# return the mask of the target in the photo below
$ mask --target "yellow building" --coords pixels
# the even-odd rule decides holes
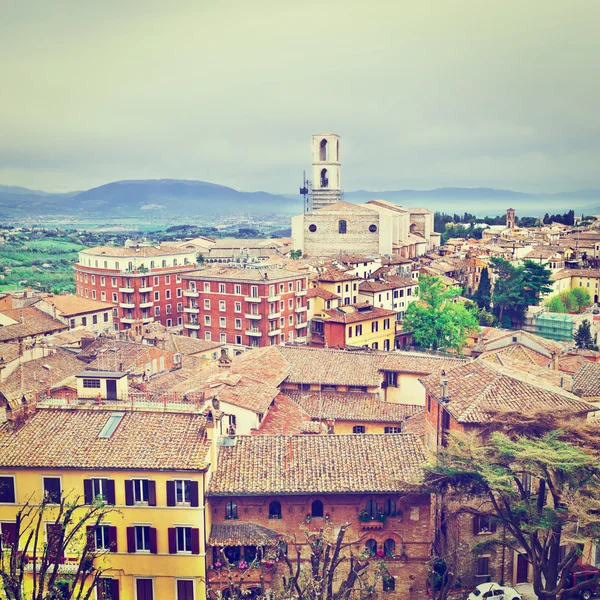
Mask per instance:
[[[376,307],[370,304],[357,304],[341,306],[336,309],[326,310],[313,317],[311,325],[312,342],[333,348],[356,347],[366,347],[388,351],[394,349],[395,327],[395,311]]]
[[[571,290],[577,288],[581,288],[587,291],[590,297],[592,303],[598,303],[600,298],[600,269],[564,269],[552,275],[551,278],[553,281],[553,289],[552,293],[559,293],[565,290]]]
[[[332,266],[319,272],[317,286],[339,297],[339,301],[340,305],[347,305],[356,303],[358,300],[358,287],[362,279],[350,271],[344,271]]]
[[[4,538],[4,550],[14,542],[17,513],[27,504],[39,505],[44,496],[57,504],[44,509],[39,548],[52,541],[54,516],[61,500],[74,501],[90,506],[100,498],[109,511],[97,526],[89,521],[88,536],[103,555],[95,559],[95,565],[104,569],[96,598],[105,600],[204,600],[205,547],[204,500],[205,481],[212,429],[207,429],[208,418],[192,409],[178,408],[176,412],[164,407],[154,410],[132,410],[114,403],[109,405],[41,406],[26,418],[9,413],[8,421],[0,426],[0,529]],[[68,587],[86,536],[68,545],[59,569],[64,585]],[[25,547],[26,532],[20,531],[18,546],[33,561],[33,546]],[[25,587],[32,585],[31,575],[26,575]]]

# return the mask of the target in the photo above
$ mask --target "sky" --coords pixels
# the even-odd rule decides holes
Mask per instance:
[[[600,187],[600,0],[149,0],[0,0],[0,183],[53,191],[86,189],[115,180],[173,178],[204,180],[248,191],[295,193],[310,162],[311,134],[328,130],[341,135],[342,188],[348,190],[426,189],[447,186],[486,186],[530,192],[557,192]]]

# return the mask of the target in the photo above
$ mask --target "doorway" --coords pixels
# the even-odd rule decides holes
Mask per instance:
[[[526,554],[521,554],[517,554],[516,577],[516,583],[528,583],[528,569],[529,565]]]
[[[116,380],[106,380],[107,396],[107,400],[116,400],[118,399],[117,394],[117,384]]]

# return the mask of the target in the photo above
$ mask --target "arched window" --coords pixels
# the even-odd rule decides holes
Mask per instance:
[[[374,518],[378,515],[378,511],[377,504],[375,500],[368,500],[366,506],[366,511],[368,515],[372,518]]]
[[[377,553],[377,541],[374,539],[368,539],[365,544],[365,546],[367,553],[373,556]]]
[[[327,169],[323,168],[321,172],[321,188],[327,188],[328,186],[328,174]]]
[[[185,258],[184,259],[184,265],[190,264],[189,263],[189,261],[187,257]]]
[[[395,500],[391,499],[386,499],[384,505],[384,514],[387,516],[396,516],[396,504]]]
[[[173,259],[173,266],[177,266],[178,262],[177,259]]]
[[[311,516],[314,517],[323,517],[324,513],[324,511],[323,502],[319,500],[316,500],[312,502],[311,512]]]
[[[328,159],[328,144],[326,139],[322,139],[320,143],[320,147],[319,160],[322,161],[327,161]]]
[[[346,220],[340,220],[338,223],[338,232],[341,234],[346,234],[347,230],[347,224]]]
[[[162,266],[163,268],[167,266],[167,262],[166,260],[162,260]]]
[[[238,517],[238,509],[237,504],[233,501],[231,500],[226,503],[225,510],[226,514],[225,515],[225,519],[237,519]]]
[[[275,500],[270,503],[269,508],[269,518],[272,519],[281,519],[282,515],[281,508],[281,504],[280,502]]]
[[[384,552],[386,556],[393,556],[395,555],[396,545],[394,540],[390,538],[385,540],[384,545]]]
[[[95,260],[95,267],[98,267],[98,262],[99,261]]]
[[[133,271],[133,264],[134,263],[130,262],[129,261],[128,266],[129,271]]]
[[[155,268],[155,261],[151,261],[150,264],[150,268],[153,269]]]
[[[109,267],[106,265],[108,265],[107,261],[104,261],[104,267],[105,269]]]

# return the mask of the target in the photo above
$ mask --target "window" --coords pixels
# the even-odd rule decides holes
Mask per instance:
[[[98,323],[98,319],[97,315],[93,315],[92,318],[92,322],[94,325]]]
[[[473,535],[479,535],[491,533],[496,532],[496,523],[490,519],[489,515],[475,515],[473,518]]]
[[[210,292],[210,282],[204,282],[203,286],[204,288],[204,292]]]
[[[355,335],[358,336],[362,335],[362,325],[356,325],[355,328]]]
[[[155,306],[154,309],[154,315],[156,316],[160,316],[160,306]]]
[[[371,346],[373,350],[374,349],[378,349],[378,342],[373,342]]]
[[[288,291],[291,292],[293,291],[293,282],[288,282]]]
[[[384,514],[388,516],[396,516],[396,503],[394,499],[386,499],[384,503]]]
[[[226,311],[226,303],[224,300],[220,300],[219,303],[219,311],[224,312]]]
[[[279,293],[282,294],[284,293],[284,284],[282,283],[280,284],[279,285]]]
[[[148,480],[144,479],[135,479],[132,481],[133,493],[133,497],[134,503],[139,504],[147,504],[149,496],[149,484]]]
[[[371,224],[369,227],[369,231],[372,233],[375,233],[377,230],[377,226],[375,224]]]
[[[383,329],[386,330],[390,328],[390,319],[388,318],[383,320]]]
[[[237,313],[241,313],[242,311],[242,303],[240,302],[235,302],[234,307],[234,311]]]
[[[210,331],[206,331],[205,334],[205,339],[206,341],[210,341],[212,340],[211,333]]]
[[[210,299],[204,299],[204,308],[208,310],[210,310],[211,305],[210,303]]]
[[[219,324],[220,328],[225,328],[226,326],[226,318],[224,317],[220,317],[219,320]]]
[[[101,301],[106,301],[106,293],[105,291],[101,291]]]
[[[91,275],[91,283],[94,284],[96,283],[96,280],[95,275]]]
[[[389,339],[385,339],[384,341],[384,345],[383,347],[384,351],[389,351],[390,349],[390,341]]]
[[[396,546],[395,542],[393,539],[389,538],[385,540],[384,545],[384,552],[385,556],[387,556],[391,557],[395,556]]]
[[[476,572],[476,577],[490,577],[490,557],[480,557],[477,559]]]
[[[107,525],[98,525],[95,530],[94,534],[94,538],[96,550],[109,550],[111,547],[111,540],[110,527]]]
[[[177,288],[176,291],[176,295],[178,298],[182,297],[182,288]]]
[[[87,319],[86,317],[82,317],[82,325],[85,326],[87,325]],[[86,291],[87,293],[87,290]]]
[[[172,319],[167,319],[166,321],[166,325],[167,327],[171,327],[172,325]]]
[[[154,284],[155,286],[159,285],[159,278],[158,276],[154,276]],[[166,264],[163,264],[163,266],[166,266]]]
[[[389,371],[385,371],[385,381],[387,385],[393,387],[397,387],[397,382],[398,374],[395,372]]]
[[[100,387],[100,380],[98,379],[84,379],[83,382],[83,387],[86,388],[95,388],[99,389]]]
[[[234,289],[234,293],[237,295],[241,295],[242,291],[241,290],[241,285],[237,284],[235,284]]]
[[[118,297],[117,293],[112,293],[112,301],[116,303],[118,301]]]
[[[194,600],[194,580],[189,580],[177,579],[176,582],[177,589],[177,593],[176,600]]]
[[[310,232],[313,233],[317,231],[317,226],[315,224],[311,224],[308,229],[309,229]]]
[[[221,333],[220,336],[220,342],[222,343],[226,343],[227,341],[227,335],[225,333]]]
[[[226,293],[226,288],[225,284],[221,283],[219,285],[219,293]]]
[[[154,600],[153,587],[153,580],[148,578],[136,578],[136,600]]]
[[[113,287],[117,287],[117,278],[113,277],[112,279],[111,277],[111,286]],[[116,268],[118,269],[118,262]]]
[[[167,289],[166,291],[165,289],[165,299],[167,300],[171,299],[171,290]]]
[[[365,426],[358,425],[353,427],[353,433],[356,434],[364,434],[365,432]]]
[[[239,345],[243,344],[242,343],[242,336],[240,335],[236,335],[235,338],[235,343]]]
[[[389,434],[398,434],[402,432],[401,427],[395,426],[385,426],[384,429],[384,433]]]
[[[368,539],[365,544],[365,548],[368,554],[372,555],[370,556],[375,556],[377,552],[377,541],[374,539]]]
[[[108,486],[108,479],[98,478],[91,478],[91,484],[92,498],[94,499],[99,497],[107,501],[109,495]]]
[[[175,502],[180,505],[187,504],[191,504],[191,496],[192,482],[188,480],[175,480]]]
[[[165,275],[165,284],[170,284],[170,275]]]
[[[179,313],[183,311],[183,304],[180,302],[178,302],[177,305],[177,312]]]
[[[235,321],[235,329],[242,329],[242,320],[238,318],[236,318]]]
[[[172,313],[172,305],[170,304],[166,304],[165,311],[167,315]]]
[[[15,484],[15,480],[14,476],[0,475],[0,503],[16,503]]]
[[[238,519],[238,505],[233,501],[231,500],[226,503],[225,508],[225,519],[231,520]]]
[[[205,326],[210,326],[211,324],[211,317],[210,315],[206,315],[205,314],[204,319]]]
[[[76,326],[76,319],[70,319],[70,328],[75,328]]]
[[[182,553],[192,553],[192,527],[176,527],[177,552]]]
[[[100,284],[101,286],[105,286],[105,277],[101,276],[103,277],[100,277]]]
[[[394,592],[395,590],[395,577],[390,575],[384,575],[383,580],[383,591],[386,592]]]
[[[135,552],[150,552],[150,531],[151,527],[146,525],[142,526],[134,526],[135,534]]]
[[[312,502],[311,509],[311,517],[316,517],[316,518],[325,516],[324,515],[324,509],[323,502],[319,500],[316,500]]]
[[[377,332],[378,330],[378,321],[374,321],[371,323],[372,327],[372,332]]]
[[[96,290],[94,289],[92,289],[92,299],[94,299],[95,301],[96,297]]]
[[[269,519],[282,519],[281,503],[278,501],[272,501],[269,506]]]
[[[98,579],[97,586],[97,600],[117,600],[119,597],[119,581],[116,579],[112,579],[102,577]]]
[[[49,503],[59,504],[61,500],[61,481],[60,477],[44,477],[43,480],[44,497]]]

